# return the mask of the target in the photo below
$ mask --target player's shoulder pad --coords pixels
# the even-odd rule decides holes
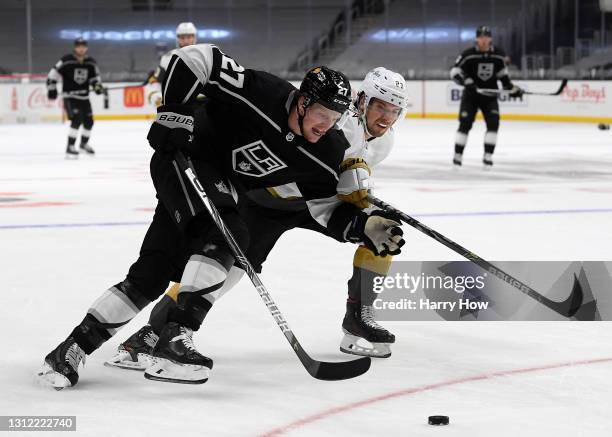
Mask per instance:
[[[87,56],[86,56],[84,60],[84,62],[92,64],[97,64],[97,62],[93,57]]]
[[[63,62],[72,61],[76,60],[76,56],[75,58],[74,54],[71,53],[69,54],[65,54],[67,55],[62,56],[61,61]]]
[[[176,55],[183,61],[196,76],[202,84],[205,84],[210,76],[213,67],[215,55],[215,51],[221,52],[217,47],[211,44],[196,44],[181,48],[176,51]]]
[[[266,71],[254,70],[248,70],[249,74],[246,78],[250,80],[251,86],[255,86],[263,92],[269,93],[270,97],[275,96],[279,96],[282,100],[286,101],[291,92],[297,89],[290,82]]]
[[[501,56],[505,57],[506,55],[505,51],[503,49],[496,47],[498,46],[493,46],[493,53]]]
[[[474,46],[470,46],[463,51],[461,55],[463,57],[474,54],[476,53],[476,49]]]

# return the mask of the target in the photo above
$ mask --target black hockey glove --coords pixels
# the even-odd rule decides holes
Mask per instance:
[[[477,89],[477,87],[473,79],[472,79],[468,77],[464,80],[463,84],[465,88],[465,91],[473,92],[475,93]]]
[[[184,151],[188,149],[193,139],[193,129],[194,125],[193,110],[190,106],[180,105],[162,105],[157,108],[157,116],[149,131],[147,138],[151,147],[158,151],[173,154],[178,150]]]
[[[515,98],[519,98],[523,96],[524,92],[524,90],[518,86],[514,85],[510,90],[509,96]]]
[[[48,89],[47,94],[47,98],[50,100],[56,100],[58,96],[58,94],[57,89]]]
[[[94,84],[93,87],[94,92],[98,95],[102,94],[104,92],[104,88],[101,83],[98,82]]]
[[[364,212],[360,212],[353,220],[349,227],[347,234],[347,240],[352,242],[364,244],[378,256],[396,255],[401,252],[401,248],[405,243],[402,237],[404,233],[400,227],[401,223],[399,219],[395,214],[382,210],[374,210],[369,215]]]

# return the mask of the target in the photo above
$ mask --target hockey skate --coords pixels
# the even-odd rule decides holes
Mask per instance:
[[[88,155],[91,156],[95,155],[95,150],[87,143],[85,144],[81,144],[80,147],[80,152]]]
[[[75,145],[71,144],[73,145],[68,145],[66,151],[66,159],[78,159],[79,155],[79,153],[76,148]]]
[[[158,336],[153,331],[151,326],[147,324],[118,346],[118,350],[115,356],[103,364],[106,366],[134,370],[143,371],[152,364],[152,352],[158,340]]]
[[[464,156],[460,153],[455,153],[453,158],[453,162],[454,166],[462,166],[462,158]]]
[[[202,384],[208,380],[210,371],[213,366],[213,360],[199,353],[196,349],[192,339],[193,331],[175,322],[170,322],[165,326],[153,351],[152,355],[153,364],[145,370],[145,378],[158,381],[189,384]]]
[[[350,354],[380,358],[387,358],[391,356],[390,344],[395,343],[395,336],[381,326],[377,324],[374,318],[372,306],[362,305],[357,302],[347,302],[347,310],[342,324],[342,328],[345,335],[340,346],[340,351]],[[369,342],[371,346],[358,344],[360,340]]]
[[[72,337],[69,337],[45,357],[45,361],[41,369],[37,372],[37,376],[43,384],[52,386],[57,390],[76,385],[79,379],[78,370],[79,364],[85,363],[86,357],[85,353],[74,340]]]
[[[484,169],[487,170],[491,169],[493,165],[492,154],[490,153],[485,153],[483,157],[483,161]]]

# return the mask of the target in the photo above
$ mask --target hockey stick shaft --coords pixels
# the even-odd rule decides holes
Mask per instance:
[[[525,95],[553,96],[559,96],[565,88],[567,84],[568,80],[567,79],[563,79],[559,87],[555,92],[549,93],[543,92],[523,91],[524,96]],[[480,88],[476,90],[479,94],[491,96],[502,95],[506,95],[510,94],[513,90],[499,89],[484,89]]]
[[[582,290],[578,288],[573,289],[568,298],[562,302],[557,302],[550,299],[539,293],[527,285],[460,245],[408,215],[370,194],[367,198],[373,205],[396,214],[406,223],[439,242],[507,283],[542,304],[554,311],[566,317],[571,317],[577,312],[581,305],[583,299]]]
[[[175,155],[175,159],[195,190],[219,230],[223,235],[237,261],[248,276],[274,319],[303,365],[312,376],[318,379],[332,380],[352,378],[363,373],[369,369],[369,358],[337,363],[327,363],[314,360],[307,354],[293,333],[283,315],[275,303],[272,297],[238,244],[213,203],[208,196],[199,180],[191,162],[186,159],[182,152],[178,151]],[[352,362],[356,364],[351,366]]]

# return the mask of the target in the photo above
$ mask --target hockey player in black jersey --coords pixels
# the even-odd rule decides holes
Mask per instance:
[[[479,109],[482,111],[486,123],[487,131],[485,135],[483,162],[485,168],[490,168],[493,164],[492,156],[495,149],[500,118],[498,101],[496,96],[487,96],[479,94],[477,90],[485,88],[498,88],[497,81],[501,81],[504,89],[512,90],[509,97],[518,97],[522,96],[522,90],[511,82],[506,66],[506,56],[502,50],[492,45],[492,34],[490,28],[486,26],[480,26],[476,31],[476,44],[459,55],[450,73],[451,79],[460,85],[464,86],[459,112],[459,127],[456,135],[453,162],[454,166],[461,166],[463,153],[471,127]]]
[[[295,182],[306,200],[335,198],[337,181],[347,142],[341,132],[331,129],[350,105],[350,85],[344,75],[324,67],[310,70],[299,91],[287,82],[267,73],[246,69],[215,46],[204,44],[183,48],[171,59],[163,86],[164,101],[149,132],[149,143],[156,150],[151,161],[151,173],[159,202],[136,263],[132,265],[125,280],[107,290],[92,306],[83,320],[57,348],[47,355],[38,376],[57,388],[74,385],[78,380],[78,365],[129,321],[146,305],[161,295],[171,280],[181,282],[176,309],[171,312],[154,349],[155,368],[147,372],[149,379],[188,383],[201,383],[207,380],[212,361],[198,352],[193,344],[192,333],[199,328],[212,304],[206,296],[223,286],[234,259],[222,234],[218,231],[173,158],[177,148],[190,155],[210,200],[214,203],[240,245],[246,249],[249,238],[248,230],[237,209],[234,193]],[[350,203],[330,208],[315,201],[309,211],[329,234],[340,240],[365,243],[376,250],[401,245],[401,238],[396,231],[398,223],[380,214],[366,214]],[[195,106],[197,94],[207,94],[204,105]]]
[[[89,95],[90,86],[96,94],[101,94],[104,90],[101,82],[99,69],[94,59],[87,55],[88,49],[87,41],[82,38],[77,38],[74,42],[74,53],[63,56],[49,71],[47,79],[47,94],[50,101],[58,98],[57,82],[62,80],[62,96],[64,108],[71,123],[69,131],[66,153],[67,158],[78,158],[79,153],[75,146],[79,128],[82,124],[80,151],[92,155],[96,153],[89,143],[90,136],[94,121]]]
[[[363,208],[371,207],[366,199],[368,193],[370,169],[377,165],[390,154],[394,141],[393,124],[399,119],[408,99],[404,80],[402,76],[380,66],[368,73],[362,83],[361,88],[349,114],[341,123],[342,132],[349,142],[350,148],[346,150],[337,188],[338,194],[331,202],[345,201]],[[348,297],[342,327],[345,336],[339,349],[346,353],[382,358],[391,356],[390,346],[395,340],[394,335],[377,323],[374,318],[372,304],[375,297],[372,286],[375,277],[386,275],[393,257],[399,250],[387,249],[385,254],[362,245],[357,248],[353,260],[353,274],[348,283]],[[256,271],[260,272],[263,264],[281,236],[291,229],[301,228],[328,235],[325,227],[313,219],[298,187],[292,183],[281,186],[271,187],[251,191],[240,197],[239,209],[247,224],[251,236],[246,255]],[[166,322],[167,314],[175,305],[179,285],[175,283],[153,307],[148,323],[120,344],[117,352],[105,365],[127,369],[144,370],[150,365],[151,353],[157,336]],[[206,296],[209,301],[215,301],[230,290],[244,276],[240,264],[232,267],[222,288]],[[372,345],[367,347],[362,340]]]

